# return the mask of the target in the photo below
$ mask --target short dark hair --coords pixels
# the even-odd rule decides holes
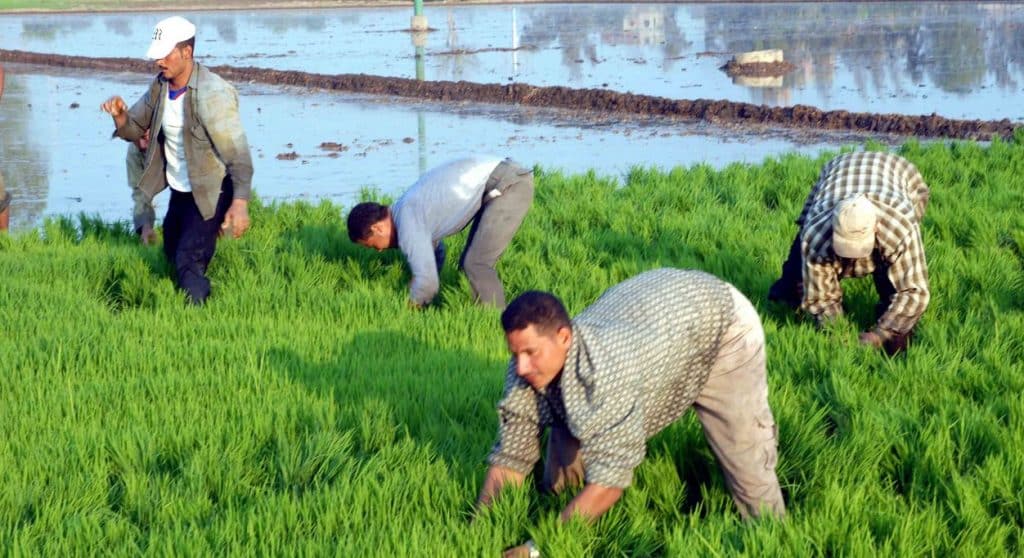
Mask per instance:
[[[183,41],[178,42],[174,47],[177,48],[191,47],[194,56],[195,50],[195,38],[194,36],[190,38]]]
[[[347,221],[348,234],[351,241],[357,243],[371,236],[371,227],[387,217],[389,211],[388,206],[382,205],[375,202],[362,202],[353,207],[348,216]]]
[[[557,297],[550,293],[542,291],[528,291],[516,297],[506,308],[501,315],[501,322],[505,333],[525,329],[532,324],[540,333],[549,334],[558,330],[563,327],[572,329],[571,322],[565,307]]]

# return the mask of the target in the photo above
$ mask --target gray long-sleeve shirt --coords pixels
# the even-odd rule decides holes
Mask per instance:
[[[735,312],[728,283],[702,271],[659,269],[640,274],[606,291],[599,300],[573,320],[573,336],[564,368],[558,378],[541,393],[517,376],[515,358],[509,363],[504,396],[498,407],[500,421],[499,436],[488,462],[528,474],[540,455],[539,438],[545,426],[565,425],[580,442],[587,483],[623,488],[631,485],[633,469],[644,459],[647,440],[680,417],[695,401],[706,382],[718,352],[722,335],[734,318]]]
[[[398,244],[406,258],[413,276],[410,288],[410,299],[417,305],[429,303],[439,291],[438,263],[442,259],[435,255],[445,237],[461,231],[481,208],[484,187],[490,175],[502,160],[498,157],[475,155],[449,161],[429,171],[413,184],[390,209],[397,230]]]

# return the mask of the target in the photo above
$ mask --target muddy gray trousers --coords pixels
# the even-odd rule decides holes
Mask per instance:
[[[693,406],[702,425],[707,440],[719,463],[732,496],[743,518],[758,517],[765,513],[779,517],[785,516],[785,506],[775,469],[777,461],[777,430],[767,398],[765,339],[759,316],[745,296],[730,285],[736,317],[723,335],[721,345],[707,382]],[[558,491],[567,484],[580,484],[585,479],[579,441],[564,427],[553,427],[549,435],[543,484],[544,489]]]
[[[493,305],[501,309],[505,308],[505,292],[495,268],[497,262],[521,224],[532,202],[534,194],[534,183],[532,171],[506,159],[492,172],[485,186],[482,208],[473,219],[466,246],[460,258],[460,267],[468,278],[475,300],[481,303]]]

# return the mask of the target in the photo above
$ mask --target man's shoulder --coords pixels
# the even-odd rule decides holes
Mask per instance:
[[[206,65],[196,63],[197,81],[197,85],[200,90],[208,90],[211,92],[223,91],[228,92],[234,92],[235,89],[233,85],[221,76],[211,70]]]

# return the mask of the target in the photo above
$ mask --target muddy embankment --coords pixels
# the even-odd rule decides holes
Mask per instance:
[[[839,110],[825,111],[810,106],[772,107],[748,103],[705,99],[686,100],[617,92],[603,89],[576,89],[558,86],[540,87],[522,83],[494,84],[442,81],[419,81],[412,79],[355,74],[329,75],[248,67],[214,66],[212,70],[232,82],[252,82],[375,95],[406,97],[438,102],[467,102],[520,105],[619,114],[626,116],[672,117],[720,124],[781,126],[790,128],[923,137],[987,140],[997,136],[1007,138],[1013,135],[1014,123],[1009,120],[962,120],[945,118],[934,114],[916,116],[892,114],[857,113]],[[111,72],[130,71],[153,74],[152,62],[128,58],[96,58],[47,54],[0,49],[0,61],[5,62]]]

